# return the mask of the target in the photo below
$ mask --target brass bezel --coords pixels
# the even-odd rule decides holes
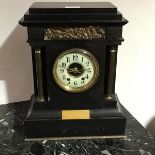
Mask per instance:
[[[72,48],[64,51],[59,55],[58,56],[55,61],[54,64],[52,74],[53,72],[53,77],[55,81],[58,85],[59,87],[68,92],[75,93],[83,92],[89,89],[97,82],[99,75],[99,65],[96,59],[91,53],[86,50],[78,48]],[[57,75],[56,70],[59,60],[65,55],[69,54],[70,53],[78,53],[83,54],[83,55],[88,57],[88,58],[93,64],[94,71],[94,75],[90,82],[85,85],[81,87],[77,87],[75,88],[74,86],[74,88],[63,84],[59,79]],[[77,52],[74,52],[75,51]]]

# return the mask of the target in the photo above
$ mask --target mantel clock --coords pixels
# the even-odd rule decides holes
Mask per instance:
[[[30,44],[32,51],[33,72],[34,80],[34,95],[31,97],[29,110],[24,123],[25,129],[26,139],[51,138],[55,139],[64,138],[96,138],[100,137],[107,138],[120,138],[124,137],[125,127],[126,120],[115,92],[115,82],[117,55],[118,46],[123,42],[122,33],[122,28],[127,22],[127,20],[123,18],[121,14],[114,5],[108,2],[84,2],[80,3],[76,2],[35,2],[29,9],[19,23],[22,25],[27,27],[28,37],[28,43]]]

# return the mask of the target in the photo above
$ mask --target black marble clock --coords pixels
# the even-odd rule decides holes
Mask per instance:
[[[37,2],[31,6],[19,23],[24,26],[27,26],[28,38],[28,42],[32,49],[33,70],[34,80],[34,94],[31,98],[30,107],[24,123],[25,127],[26,139],[53,138],[53,139],[66,138],[96,138],[100,137],[107,138],[120,138],[124,137],[125,127],[126,120],[121,110],[120,104],[115,93],[115,82],[117,55],[117,47],[123,42],[122,33],[122,26],[126,24],[127,20],[122,17],[122,15],[113,4],[106,2],[84,2],[80,3],[76,2],[69,2],[65,3],[61,2],[51,2],[41,3]]]

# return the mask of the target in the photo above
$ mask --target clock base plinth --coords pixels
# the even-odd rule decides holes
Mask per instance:
[[[88,119],[62,120],[62,115],[60,110],[37,110],[33,109],[33,101],[31,101],[30,109],[28,113],[28,117],[26,118],[24,122],[26,139],[44,139],[48,138],[55,139],[72,139],[70,138],[76,139],[91,138],[121,138],[124,136],[125,132],[125,128],[126,120],[121,110],[120,104],[118,100],[117,104],[117,108],[110,108],[98,109],[90,110],[90,118]]]

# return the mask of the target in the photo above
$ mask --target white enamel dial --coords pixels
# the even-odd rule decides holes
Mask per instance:
[[[53,71],[53,75],[56,82],[61,88],[67,91],[72,92],[81,92],[87,90],[92,87],[97,80],[99,71],[99,69],[97,61],[94,56],[87,51],[83,49],[70,49],[66,51],[59,55],[54,64]]]

